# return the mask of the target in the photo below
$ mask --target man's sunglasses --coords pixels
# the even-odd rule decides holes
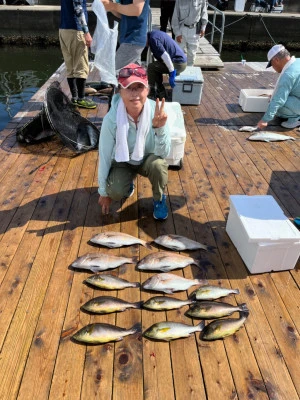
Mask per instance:
[[[146,77],[147,75],[147,74],[144,68],[140,67],[136,67],[138,68],[124,68],[119,71],[119,78],[127,78],[133,75],[137,76],[138,77]]]

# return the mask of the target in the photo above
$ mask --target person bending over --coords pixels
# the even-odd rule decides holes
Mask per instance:
[[[152,186],[153,198],[153,215],[155,219],[162,220],[167,219],[168,211],[164,192],[168,179],[168,165],[165,159],[169,153],[171,140],[167,120],[167,116],[164,110],[164,98],[160,104],[158,99],[154,101],[147,98],[149,91],[147,75],[145,69],[136,64],[129,64],[120,70],[118,75],[119,93],[113,96],[111,107],[108,114],[104,117],[100,135],[99,148],[99,166],[98,170],[99,190],[99,203],[103,214],[108,214],[112,200],[119,201],[132,195],[134,190],[133,181],[138,174],[148,178]]]
[[[163,82],[163,74],[169,74],[169,83],[172,88],[175,86],[175,77],[185,70],[187,63],[187,59],[183,51],[175,41],[166,33],[158,30],[155,30],[147,33],[147,46],[149,46],[154,58],[157,60],[149,64],[147,69],[150,88],[150,92],[149,97],[154,98],[158,97],[161,99],[166,97],[166,91]]]
[[[266,127],[271,120],[276,116],[282,118],[287,118],[287,121],[282,122],[281,126],[288,129],[292,129],[300,126],[300,58],[291,57],[289,52],[283,45],[279,44],[272,47],[268,53],[268,61],[267,68],[272,66],[276,72],[280,74],[275,86],[268,108],[261,120],[257,124],[258,128],[262,129]]]

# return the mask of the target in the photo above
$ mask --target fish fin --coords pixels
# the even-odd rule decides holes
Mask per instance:
[[[159,269],[160,271],[165,272],[169,272],[170,271],[170,267],[166,266],[161,266]]]
[[[137,263],[138,261],[138,257],[137,256],[133,256],[131,259],[132,264],[133,263]]]
[[[131,283],[135,286],[132,287],[141,287],[141,286],[140,282],[133,282]]]
[[[163,292],[169,294],[173,294],[173,289],[164,289]]]
[[[90,269],[92,272],[97,273],[99,272],[99,268],[97,267],[91,266]]]
[[[240,294],[240,293],[239,289],[234,289],[233,292],[235,294]]]

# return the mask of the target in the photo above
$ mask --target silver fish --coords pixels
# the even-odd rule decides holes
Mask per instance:
[[[104,232],[96,235],[90,239],[91,242],[96,244],[105,246],[111,248],[115,248],[137,244],[139,244],[147,248],[152,249],[151,245],[144,240],[135,237],[125,233],[119,232],[115,232],[109,231],[111,232]]]
[[[215,320],[209,323],[203,330],[200,336],[202,340],[214,340],[223,338],[232,335],[242,327],[246,320],[249,314],[249,311],[242,311],[239,318],[237,319],[232,318]]]
[[[190,298],[194,298],[197,300],[213,300],[230,295],[231,294],[238,294],[240,293],[238,289],[231,289],[223,288],[219,286],[207,285],[203,285],[191,293]]]
[[[272,132],[268,132],[260,131],[248,137],[248,140],[255,141],[260,141],[271,142],[278,141],[293,140],[297,140],[293,137],[289,136]]]
[[[192,318],[211,319],[218,318],[228,316],[238,311],[247,311],[248,309],[245,303],[235,306],[227,303],[211,301],[200,301],[202,302],[197,302],[191,306],[189,310],[184,314]]]
[[[76,259],[71,265],[73,268],[80,269],[85,269],[93,271],[94,273],[107,270],[116,268],[124,264],[128,263],[132,264],[137,262],[137,257],[128,258],[126,257],[120,257],[108,254],[100,253],[88,253]]]
[[[162,296],[156,296],[149,299],[145,302],[143,303],[143,307],[149,309],[158,311],[167,310],[178,309],[182,307],[182,306],[189,305],[194,303],[194,301],[190,299],[184,300],[177,299],[172,297]]]
[[[119,290],[127,288],[131,288],[140,287],[140,283],[138,282],[130,282],[126,280],[113,275],[103,274],[96,274],[98,275],[93,275],[87,278],[84,282],[101,289],[112,290]]]
[[[161,273],[153,276],[146,280],[142,285],[143,288],[149,290],[161,291],[168,294],[172,294],[175,291],[182,291],[187,289],[194,285],[200,285],[207,281],[199,279],[187,279],[173,274],[165,273]]]
[[[167,235],[163,235],[158,237],[153,241],[156,243],[172,250],[180,251],[185,250],[192,250],[201,249],[208,250],[207,246],[193,240],[187,238],[183,236],[173,234],[169,234]]]
[[[151,253],[138,262],[137,268],[141,270],[159,270],[165,272],[180,268],[183,268],[189,265],[194,264],[200,267],[199,261],[191,257],[187,257],[179,254],[163,251]]]
[[[191,333],[197,332],[201,332],[205,326],[204,321],[202,321],[197,325],[187,325],[182,323],[170,322],[166,321],[164,322],[160,322],[153,325],[146,330],[146,331],[142,334],[148,338],[153,339],[167,341],[184,337],[189,337]]]
[[[257,130],[258,129],[257,125],[256,127],[250,126],[244,126],[239,129],[240,132],[253,132]]]
[[[84,327],[77,332],[73,335],[73,339],[80,342],[95,344],[99,344],[106,343],[114,341],[119,341],[123,339],[123,337],[137,333],[137,329],[133,328],[127,330],[123,328],[116,326],[104,323],[93,323],[95,324],[90,324]]]
[[[100,296],[90,300],[84,304],[81,308],[87,311],[99,314],[106,314],[116,312],[124,311],[128,308],[141,308],[142,302],[130,303],[118,298],[110,296]]]

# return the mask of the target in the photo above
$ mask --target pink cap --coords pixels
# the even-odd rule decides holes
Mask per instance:
[[[119,72],[118,78],[118,82],[122,87],[126,89],[129,86],[134,83],[141,83],[146,87],[148,87],[148,82],[147,73],[145,69],[139,65],[137,64],[131,63],[122,68]]]

